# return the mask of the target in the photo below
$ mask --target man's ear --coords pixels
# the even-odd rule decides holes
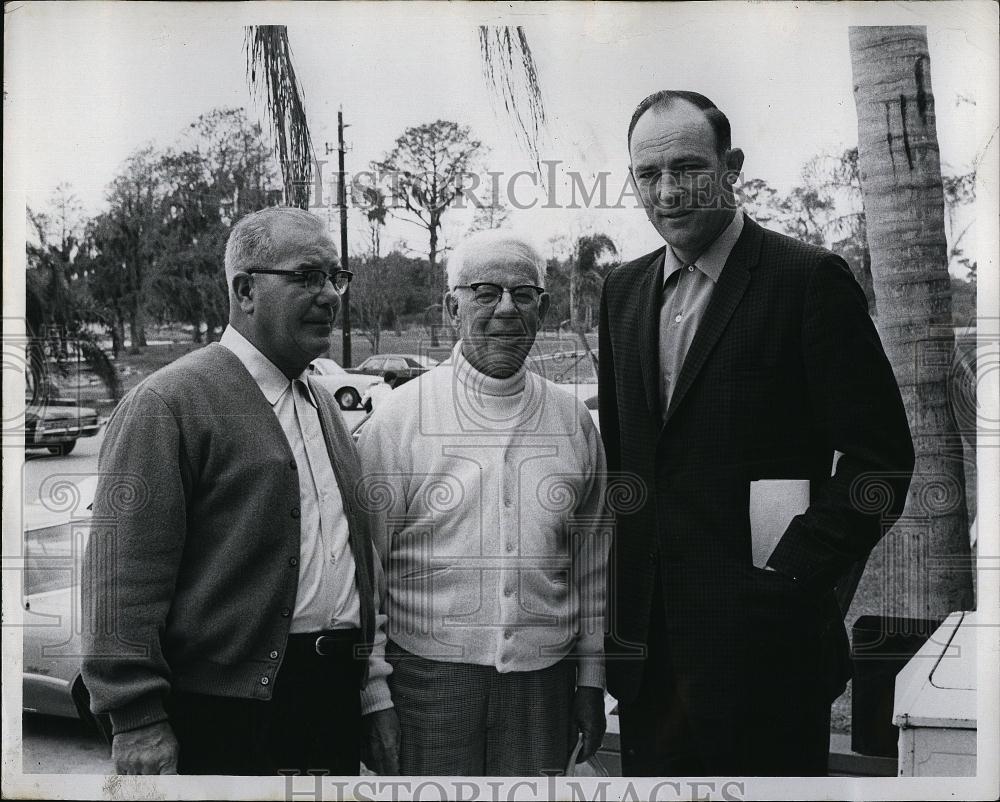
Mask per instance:
[[[253,283],[251,275],[246,273],[236,273],[232,281],[232,289],[242,311],[246,314],[251,314],[254,308],[253,289]]]
[[[547,292],[543,292],[539,298],[538,314],[539,324],[543,323],[550,307],[551,297]]]
[[[726,152],[724,160],[726,172],[723,179],[731,191],[733,189],[740,175],[744,161],[745,156],[742,150],[738,148],[731,148]]]
[[[450,290],[445,297],[445,304],[450,318],[453,325],[457,325],[459,323],[458,312],[458,300]]]

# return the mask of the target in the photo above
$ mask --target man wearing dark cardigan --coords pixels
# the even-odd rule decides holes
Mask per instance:
[[[380,565],[370,542],[374,524],[353,497],[360,474],[356,450],[331,397],[308,382],[308,363],[325,351],[349,273],[341,270],[336,248],[318,218],[298,209],[276,208],[250,214],[235,225],[226,248],[226,271],[231,317],[222,339],[161,369],[128,394],[111,417],[100,457],[100,475],[83,580],[85,651],[83,671],[95,714],[109,714],[113,734],[112,755],[118,773],[268,774],[311,771],[358,775],[364,729],[365,762],[378,772],[397,773],[398,726],[386,682],[383,619],[379,612]]]

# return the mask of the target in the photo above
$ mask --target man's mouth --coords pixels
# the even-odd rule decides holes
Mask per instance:
[[[687,208],[686,209],[674,210],[667,212],[661,212],[658,216],[670,220],[676,220],[687,216],[692,213],[693,209]]]

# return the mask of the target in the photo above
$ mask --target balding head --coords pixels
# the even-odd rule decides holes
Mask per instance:
[[[631,150],[633,131],[642,116],[651,109],[668,108],[678,103],[686,103],[692,105],[702,113],[713,131],[716,151],[723,156],[731,147],[731,127],[728,118],[710,99],[698,93],[684,90],[661,90],[646,97],[638,104],[631,118],[628,130],[628,145]]]

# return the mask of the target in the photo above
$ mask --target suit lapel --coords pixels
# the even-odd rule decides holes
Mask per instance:
[[[746,216],[743,231],[727,261],[685,359],[672,395],[663,426],[667,424],[695,380],[722,334],[749,284],[752,268],[757,264],[762,236],[762,229]]]
[[[639,338],[641,371],[649,410],[655,418],[660,418],[659,365],[659,324],[665,249],[662,249],[654,258],[645,272],[633,297],[639,298]],[[625,332],[625,336],[629,337],[629,332]]]

